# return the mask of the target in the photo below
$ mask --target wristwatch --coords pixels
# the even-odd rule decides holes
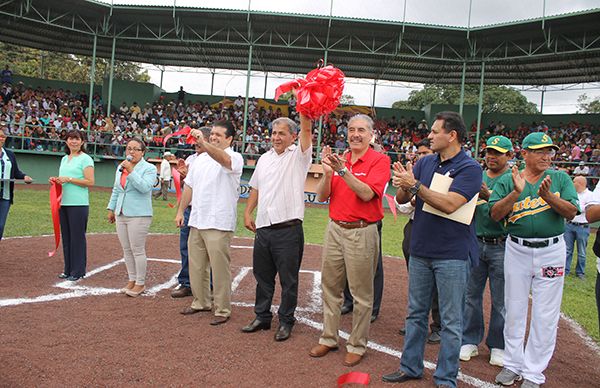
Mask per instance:
[[[337,171],[338,175],[341,177],[343,177],[348,171],[348,169],[344,166],[341,170]]]
[[[406,190],[414,197],[418,193],[420,189],[422,184],[421,182],[417,180],[415,184]]]

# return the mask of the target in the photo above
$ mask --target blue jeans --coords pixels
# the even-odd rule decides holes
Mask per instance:
[[[180,244],[181,266],[180,272],[178,276],[178,280],[179,284],[185,287],[190,287],[189,269],[188,258],[188,240],[190,228],[189,228],[188,224],[191,211],[191,207],[187,207],[184,212],[184,225],[180,229],[180,236],[179,240]]]
[[[7,218],[10,206],[11,205],[9,200],[0,199],[0,240],[2,240],[3,233]]]
[[[569,275],[574,249],[574,243],[577,242],[577,256],[576,275],[585,275],[586,255],[587,244],[590,232],[589,225],[585,226],[576,225],[569,223],[565,223],[565,229],[564,238],[566,246],[566,257],[565,274]]]
[[[455,388],[459,365],[459,358],[462,336],[465,293],[469,270],[469,263],[467,259],[462,260],[442,259],[428,259],[411,255],[409,265],[409,275],[408,316],[406,320],[406,332],[400,366],[400,370],[413,377],[421,377],[423,373],[424,352],[428,331],[428,318],[432,300],[433,288],[437,285],[442,328],[440,333],[441,340],[434,380],[437,385],[445,384]]]
[[[480,257],[479,266],[471,269],[469,281],[467,286],[464,315],[464,323],[462,345],[470,344],[477,345],[482,341],[485,331],[483,312],[483,296],[488,277],[489,278],[492,307],[490,317],[488,335],[486,341],[488,348],[504,349],[504,317],[505,313],[504,300],[504,263],[505,243],[495,244],[488,244],[478,241]]]

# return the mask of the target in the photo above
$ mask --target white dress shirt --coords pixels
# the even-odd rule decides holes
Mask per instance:
[[[191,203],[192,209],[189,220],[188,225],[198,229],[215,229],[223,231],[235,231],[236,227],[237,207],[237,202],[239,198],[239,187],[244,163],[242,155],[229,148],[224,150],[231,158],[231,169],[227,169],[209,156],[206,152],[199,155],[195,158],[184,181],[193,191]]]
[[[258,191],[258,201],[256,223],[257,228],[264,227],[296,219],[304,219],[304,190],[306,178],[312,162],[312,144],[303,153],[300,147],[294,144],[278,155],[273,148],[261,156],[258,161],[254,172],[249,182],[250,186]]]
[[[580,204],[581,211],[585,211],[585,207],[593,205],[600,205],[600,184],[597,184],[588,203],[584,206]],[[597,270],[599,274],[600,272],[600,257],[598,257],[597,260]]]

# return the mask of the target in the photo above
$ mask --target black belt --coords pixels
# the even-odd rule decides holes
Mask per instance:
[[[542,248],[550,246],[550,245],[558,243],[561,239],[558,237],[554,237],[549,239],[537,241],[531,241],[516,237],[511,235],[510,237],[512,241],[523,246],[533,248]]]
[[[294,219],[294,220],[287,221],[279,223],[264,227],[266,229],[280,229],[288,227],[300,225],[302,224],[302,220],[298,219]]]
[[[577,222],[567,221],[567,223],[577,226],[587,226],[590,224],[588,223],[581,223]]]
[[[502,243],[506,240],[506,236],[492,237],[477,236],[477,239],[481,241],[486,244],[498,245],[498,244]]]

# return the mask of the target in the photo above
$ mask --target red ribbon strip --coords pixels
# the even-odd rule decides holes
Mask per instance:
[[[336,109],[340,102],[344,87],[344,73],[340,70],[330,65],[319,68],[310,71],[304,79],[300,78],[283,84],[276,88],[275,95],[276,102],[281,95],[295,89],[297,97],[296,110],[300,113],[314,120],[325,114],[330,113]]]
[[[346,384],[352,384],[369,385],[370,380],[370,376],[368,373],[360,372],[350,372],[343,375],[339,376],[337,382],[339,388]]]
[[[398,220],[397,219],[397,209],[395,203],[394,197],[393,196],[388,194],[384,194],[385,199],[386,199],[391,212],[394,216],[394,221]]]
[[[177,168],[172,167],[172,174],[176,192],[177,204],[179,204],[181,199],[181,178],[180,173],[175,169]],[[167,207],[174,208],[173,204],[169,203]]]
[[[59,210],[61,206],[62,192],[62,185],[55,182],[51,182],[50,191],[50,205],[54,231],[55,243],[55,247],[53,251],[47,253],[50,258],[55,254],[58,248],[60,241],[60,225]]]
[[[185,135],[186,137],[186,144],[193,144],[195,143],[195,139],[190,135],[191,129],[192,128],[186,125],[185,127],[171,134],[166,135],[163,140],[163,146],[166,146],[167,141],[172,137],[177,136]]]

